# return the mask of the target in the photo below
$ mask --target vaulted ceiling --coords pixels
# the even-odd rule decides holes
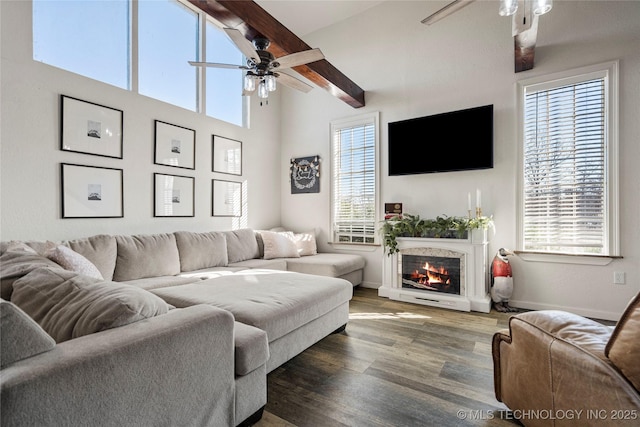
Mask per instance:
[[[269,50],[277,57],[310,49],[308,45],[256,3],[252,1],[222,0],[188,0],[193,4],[225,26],[240,30],[249,41],[259,35],[268,38],[271,42]],[[365,91],[325,59],[314,62],[292,68],[298,73],[354,108],[359,108],[365,105]]]

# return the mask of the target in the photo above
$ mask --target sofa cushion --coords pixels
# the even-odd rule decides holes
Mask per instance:
[[[118,282],[149,277],[172,276],[180,273],[180,258],[174,234],[155,234],[151,235],[116,236],[117,248],[117,261],[113,279]]]
[[[251,259],[238,262],[229,265],[229,267],[240,269],[267,269],[287,271],[287,264],[284,258],[271,259],[267,260],[260,258],[255,259]]]
[[[0,346],[0,369],[14,362],[54,349],[56,343],[38,324],[25,313],[15,305],[8,301],[0,299]]]
[[[11,298],[13,284],[15,280],[27,274],[35,269],[42,267],[61,268],[57,263],[41,255],[23,251],[6,251],[0,257],[0,297],[7,300]]]
[[[161,314],[167,313],[169,308],[163,300],[148,292],[132,286],[103,281],[60,269],[39,268],[14,282],[12,301],[34,320],[58,343],[81,336],[124,325]]]
[[[294,258],[287,258],[287,270],[303,273],[332,277],[339,277],[360,269],[364,268],[365,262],[364,258],[358,255],[350,254],[322,253],[313,256]]]
[[[257,269],[241,271],[227,276],[205,280],[200,282],[171,288],[156,289],[151,291],[176,307],[185,307],[202,303],[212,305],[230,311],[237,321],[254,326],[267,332],[269,343],[340,306],[351,299],[353,291],[351,283],[342,279],[296,273]]]
[[[263,330],[239,322],[235,322],[234,331],[235,355],[235,375],[246,375],[266,363],[269,358],[269,351],[267,335]]]
[[[625,376],[633,385],[636,389],[640,391],[640,364],[638,360],[640,353],[640,292],[631,301],[626,308],[621,318],[618,322],[605,348],[605,354],[611,361]]]
[[[177,276],[165,276],[142,278],[119,282],[120,283],[136,287],[147,290],[158,288],[173,286],[177,286],[201,280],[200,278],[179,275]]]
[[[224,233],[216,232],[198,233],[181,231],[174,233],[179,252],[181,271],[186,272],[207,268],[224,266],[228,265],[227,248],[226,240]]]
[[[24,252],[34,254],[38,254],[38,252],[30,246],[25,243],[26,242],[20,241],[11,241],[9,242],[8,242],[4,251],[3,250],[3,254],[5,251],[16,252]]]
[[[51,260],[55,262],[65,269],[76,273],[102,280],[104,280],[103,276],[93,263],[85,257],[66,246],[56,244],[51,241],[51,246],[47,251],[45,255]]]
[[[294,239],[298,252],[299,256],[309,256],[317,254],[317,246],[314,232],[308,232],[306,233],[294,233]]]
[[[62,243],[74,251],[82,255],[92,262],[100,272],[105,280],[113,280],[117,256],[117,245],[115,237],[110,235],[101,234],[85,238],[67,241]]]
[[[259,249],[255,231],[251,229],[241,229],[237,230],[224,232],[227,244],[228,263],[233,263],[259,257]]]
[[[299,257],[298,249],[292,232],[283,232],[261,231],[260,233],[264,246],[264,259],[266,260],[278,258]]]

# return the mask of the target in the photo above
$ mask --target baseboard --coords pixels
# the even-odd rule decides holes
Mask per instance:
[[[580,308],[581,307],[574,307],[550,304],[544,304],[535,302],[518,300],[509,300],[509,305],[517,308],[521,308],[531,310],[557,310],[569,312],[585,317],[596,319],[615,321],[618,321],[622,313]]]
[[[359,286],[363,288],[377,289],[381,287],[383,285],[380,283],[363,281]]]

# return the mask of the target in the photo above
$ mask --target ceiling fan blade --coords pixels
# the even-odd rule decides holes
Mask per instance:
[[[276,69],[289,68],[313,62],[324,59],[324,54],[317,48],[291,54],[275,59],[274,64],[277,63],[280,64],[272,68]]]
[[[436,12],[421,21],[424,25],[430,25],[452,14],[476,0],[455,0],[448,4]]]
[[[302,81],[290,75],[283,73],[276,73],[277,82],[282,84],[288,87],[307,93],[313,89],[313,87]]]
[[[260,58],[252,43],[244,37],[244,36],[239,30],[232,28],[224,28],[225,32],[243,54],[249,59],[251,59],[257,64],[261,62]]]
[[[216,63],[204,62],[192,61],[188,61],[191,65],[195,66],[210,67],[216,68],[237,69],[249,69],[248,67],[240,65],[228,64]]]

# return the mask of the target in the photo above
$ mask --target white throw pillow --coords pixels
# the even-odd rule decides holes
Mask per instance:
[[[293,257],[300,257],[295,241],[295,238],[293,232],[284,232],[260,231],[264,245],[264,259],[269,259]]]
[[[50,246],[45,255],[49,259],[55,262],[65,269],[80,274],[101,280],[104,280],[103,276],[94,264],[85,257],[66,246],[56,244],[51,242]]]
[[[317,246],[315,237],[314,233],[310,232],[308,233],[299,233],[294,235],[294,239],[298,252],[300,256],[308,256],[317,254]]]

